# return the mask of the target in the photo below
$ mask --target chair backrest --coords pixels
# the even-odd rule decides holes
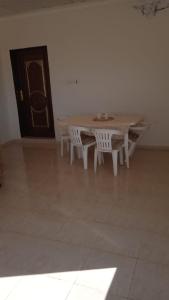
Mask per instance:
[[[112,150],[112,139],[117,137],[115,136],[118,136],[123,135],[122,131],[114,129],[97,129],[94,131],[95,135],[97,147],[97,150],[103,152],[111,152]]]
[[[130,126],[130,129],[134,131],[141,131],[139,132],[147,130],[150,126],[150,124],[146,122],[141,122],[135,125]]]
[[[86,128],[82,127],[73,126],[69,126],[69,134],[71,139],[71,143],[76,146],[82,146],[82,144],[81,133],[86,131]]]

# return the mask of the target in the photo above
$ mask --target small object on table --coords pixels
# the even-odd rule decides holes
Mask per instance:
[[[98,118],[97,116],[92,120],[95,121],[110,121],[114,120],[114,117],[107,116],[107,117],[106,119],[103,115],[101,118]]]
[[[97,114],[96,118],[99,119],[103,118],[102,117],[102,113],[97,113]]]
[[[96,119],[103,120],[101,119],[107,120],[109,117],[108,113],[98,113],[96,117],[98,118]]]

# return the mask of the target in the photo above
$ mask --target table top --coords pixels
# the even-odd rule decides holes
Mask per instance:
[[[96,115],[82,115],[69,117],[65,120],[63,121],[69,126],[75,126],[93,128],[127,128],[140,122],[144,120],[143,116],[139,115],[131,115],[115,114],[111,114],[111,117],[113,118],[106,120],[98,120],[96,117]]]

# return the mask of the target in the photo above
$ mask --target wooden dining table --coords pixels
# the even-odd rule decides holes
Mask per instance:
[[[97,118],[97,115],[92,114],[94,115],[81,115],[73,116],[66,118],[67,119],[63,121],[69,126],[74,126],[85,127],[93,129],[100,128],[115,129],[115,128],[123,130],[127,130],[130,126],[135,125],[139,123],[144,120],[143,116],[135,114],[111,114],[111,116],[110,117],[106,119],[102,118],[101,119]]]

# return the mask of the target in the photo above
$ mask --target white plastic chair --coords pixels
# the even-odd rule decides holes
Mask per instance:
[[[114,176],[117,176],[118,152],[120,155],[120,164],[123,164],[123,149],[124,141],[116,139],[117,136],[121,136],[122,134],[122,132],[118,130],[114,129],[97,129],[95,130],[96,146],[94,156],[94,170],[96,173],[97,167],[97,163],[99,156],[99,154],[106,153],[112,153],[113,167]]]
[[[65,120],[67,119],[65,118],[57,118],[56,123],[60,139],[60,143],[61,147],[60,146],[61,157],[63,157],[64,151],[64,143],[66,143],[67,148],[67,152],[69,152],[69,148],[70,138],[68,130],[68,127]]]
[[[96,144],[95,139],[93,136],[88,136],[84,134],[87,130],[88,132],[87,128],[72,126],[70,126],[69,129],[69,133],[71,141],[70,161],[72,165],[74,158],[74,147],[77,147],[79,151],[83,152],[82,153],[83,161],[84,165],[84,169],[87,170],[88,168],[88,148],[95,145]]]
[[[150,126],[151,125],[145,122],[140,122],[142,123],[139,123],[130,127],[129,132],[129,157],[132,156],[135,150],[137,145],[143,136],[145,132]]]

